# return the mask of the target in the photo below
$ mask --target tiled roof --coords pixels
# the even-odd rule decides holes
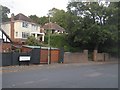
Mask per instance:
[[[56,30],[65,31],[65,29],[58,25],[58,24],[50,22],[51,23],[47,23],[41,28],[47,29],[51,29]]]
[[[29,18],[21,13],[17,14],[14,18],[14,20],[21,20],[31,22],[33,22],[32,19]]]

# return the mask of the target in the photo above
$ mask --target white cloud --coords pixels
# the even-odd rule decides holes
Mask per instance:
[[[28,15],[32,15],[36,14],[38,16],[42,16],[47,15],[48,11],[49,10],[53,8],[54,7],[59,9],[63,9],[66,10],[66,5],[67,7],[68,0],[0,0],[0,3],[3,5],[7,6],[9,9],[10,7],[11,13],[19,14],[17,13],[22,13],[28,16]]]

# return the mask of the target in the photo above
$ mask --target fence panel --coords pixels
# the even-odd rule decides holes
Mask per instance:
[[[51,57],[51,63],[58,63],[59,61],[59,59],[60,55],[59,57],[60,51],[61,50],[56,49],[58,50],[54,50],[54,49],[50,51],[51,55],[50,53]]]
[[[2,53],[2,66],[7,66],[12,65],[12,53]]]
[[[31,55],[31,58],[30,63],[33,64],[40,64],[40,49],[38,48],[33,49],[30,53],[29,51],[29,55]]]
[[[19,65],[19,59],[20,53],[18,52],[13,52],[12,55],[12,65]]]
[[[40,52],[40,63],[48,63],[48,49],[41,49]]]
[[[59,61],[57,62],[62,63],[64,62],[64,48],[60,48],[60,52],[59,55],[60,53],[59,57]]]

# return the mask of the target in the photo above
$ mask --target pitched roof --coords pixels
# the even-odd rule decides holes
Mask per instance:
[[[65,31],[65,29],[58,25],[58,24],[50,22],[51,23],[47,23],[41,28],[47,29],[51,29],[56,30]]]
[[[21,13],[20,13],[18,14],[15,16],[14,15],[14,20],[21,20],[31,22],[32,22],[34,21]]]

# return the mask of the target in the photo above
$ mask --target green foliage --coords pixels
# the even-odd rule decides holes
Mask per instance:
[[[2,8],[2,21],[5,22],[9,20],[8,15],[10,13],[10,9],[9,8],[5,6],[1,6]]]
[[[103,44],[109,39],[116,41],[118,40],[117,37],[117,28],[116,28],[118,23],[115,21],[114,20],[118,20],[117,19],[118,6],[117,8],[114,3],[109,3],[111,4],[107,7],[100,5],[96,2],[89,2],[91,3],[86,2],[82,3],[83,2],[70,2],[67,7],[68,8],[68,12],[72,14],[71,15],[75,17],[75,18],[70,21],[71,23],[72,24],[68,26],[71,27],[72,25],[72,28],[69,28],[68,37],[68,39],[72,41],[74,43],[80,43],[85,46],[92,46],[93,44],[94,48],[94,49],[98,49],[101,44]],[[112,20],[114,21],[115,24],[111,23]],[[85,47],[87,48],[89,47]],[[76,18],[78,19],[75,19]]]
[[[53,9],[49,10],[49,12],[51,15],[51,21],[54,22],[55,22],[62,27],[66,29],[67,29],[67,19],[68,15],[64,10],[60,10],[55,8],[51,8]]]
[[[29,36],[26,41],[27,46],[28,45],[35,46],[39,46],[40,44],[40,42],[33,36]]]
[[[35,15],[30,15],[29,18],[31,18],[35,23],[39,23],[39,17]]]
[[[51,35],[50,38],[50,45],[54,47],[64,47],[65,51],[81,51],[81,49],[89,49],[90,51],[94,49],[98,49],[101,52],[109,52],[113,53],[117,52],[117,47],[113,47],[117,44],[119,38],[118,37],[118,28],[116,27],[120,27],[120,25],[118,22],[119,20],[117,19],[120,19],[118,13],[120,10],[118,7],[118,3],[111,2],[108,6],[100,5],[96,2],[69,2],[67,8],[67,12],[66,12],[63,10],[61,10],[54,8],[48,11],[51,15],[50,18],[52,22],[56,22],[56,23],[64,28],[68,34],[66,35]],[[48,17],[43,16],[45,17],[39,17],[38,19],[38,23],[42,25],[43,25],[49,21],[48,18]],[[48,44],[48,36],[45,36],[45,43],[43,44]]]
[[[64,48],[64,51],[67,52],[81,52],[82,48],[78,47],[74,47],[70,46],[67,40],[67,39],[66,35],[59,35],[53,34],[51,35],[50,36],[50,46],[53,47],[60,48]],[[45,44],[48,44],[48,36],[49,35],[45,36]]]
[[[40,25],[44,25],[44,24],[49,22],[49,21],[48,17],[44,16],[42,17],[40,17],[39,20],[40,22],[39,23]]]
[[[65,35],[61,35],[51,34],[50,37],[50,46],[60,48],[60,47],[64,47],[64,46],[66,43],[65,39]],[[45,38],[45,43],[48,44],[48,35],[46,35]]]
[[[48,23],[48,17],[44,16],[43,17],[39,17],[35,15],[30,15],[29,17],[35,22],[38,24],[43,25],[46,23]]]

